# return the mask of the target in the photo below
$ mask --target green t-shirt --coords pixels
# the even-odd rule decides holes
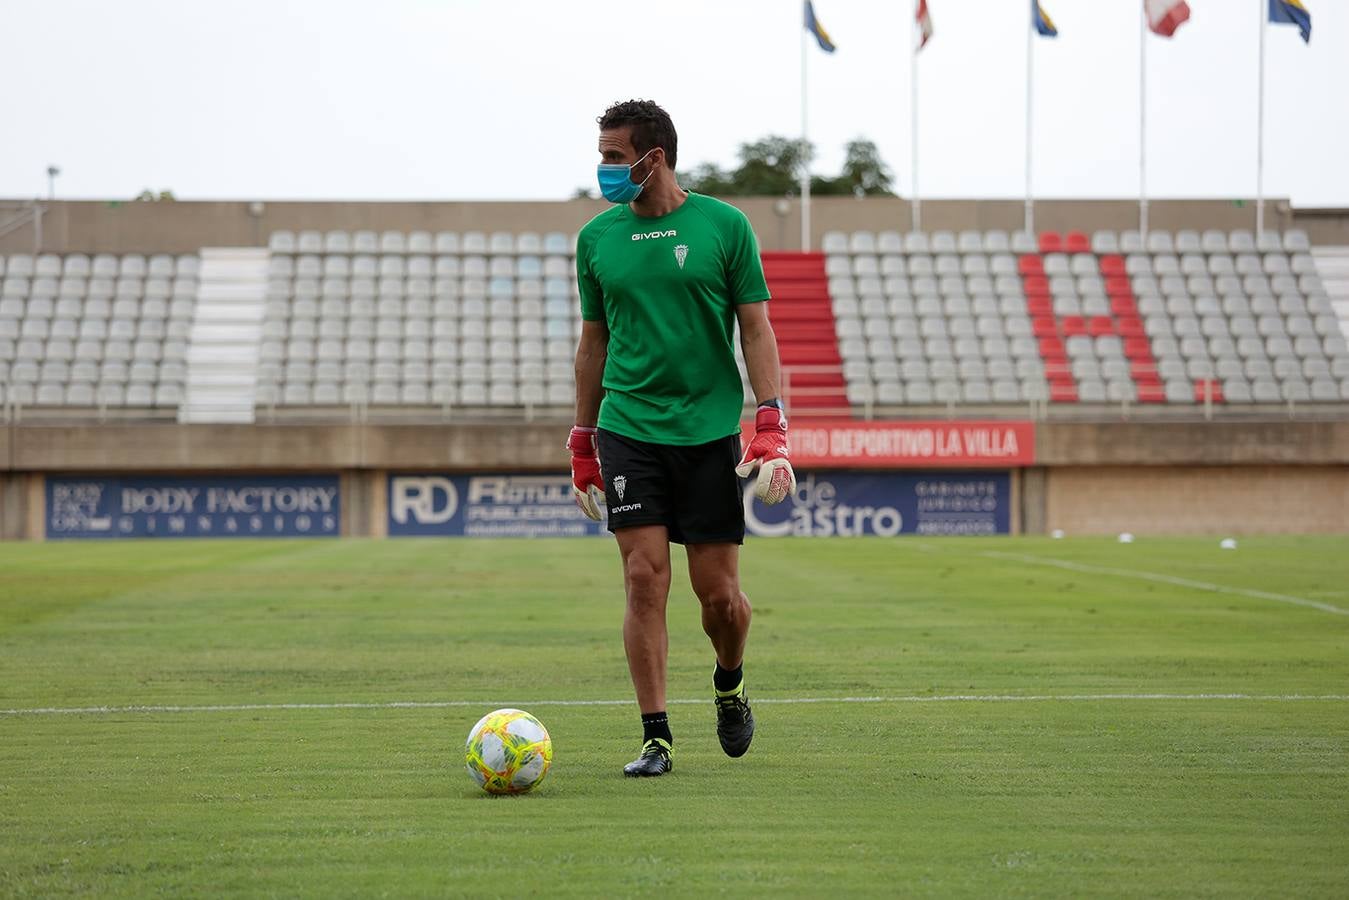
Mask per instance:
[[[770,299],[754,234],[744,213],[724,202],[690,192],[682,205],[664,217],[638,218],[627,205],[618,205],[593,218],[579,233],[577,264],[582,318],[607,323],[609,338],[598,426],[624,436],[652,443],[687,446],[709,442],[738,432],[744,396],[733,348],[736,305]]]

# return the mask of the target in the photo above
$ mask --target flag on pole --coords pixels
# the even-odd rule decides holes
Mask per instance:
[[[1187,3],[1182,0],[1143,0],[1150,30],[1163,37],[1171,37],[1179,26],[1190,18],[1190,10]]]
[[[1033,26],[1040,36],[1051,37],[1058,37],[1058,31],[1053,21],[1045,11],[1037,0],[1032,0],[1032,10]]]
[[[807,31],[813,35],[822,50],[827,53],[835,53],[836,47],[829,35],[819,22],[815,15],[812,0],[805,0],[804,7],[804,25]]]
[[[917,0],[916,19],[920,33],[920,37],[917,49],[921,50],[926,44],[933,34],[933,27],[926,0]]]
[[[1311,15],[1301,0],[1270,0],[1269,9],[1269,22],[1275,24],[1290,24],[1295,25],[1299,28],[1303,41],[1309,43],[1311,35]]]

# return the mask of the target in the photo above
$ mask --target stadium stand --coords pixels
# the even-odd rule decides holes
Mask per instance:
[[[825,262],[849,398],[853,404],[899,405],[1031,403],[1269,404],[1349,401],[1349,359],[1344,335],[1302,231],[1254,236],[1247,232],[1152,232],[1040,234],[968,231],[958,234],[830,233],[824,239]]]
[[[579,331],[572,238],[563,234],[383,232],[273,233],[267,300],[259,358],[257,405],[268,409],[353,405],[371,406],[505,408],[570,405],[573,401],[572,360]]]
[[[789,404],[817,415],[895,414],[915,407],[978,409],[1148,405],[1171,408],[1349,402],[1349,358],[1342,321],[1319,271],[1348,262],[1335,255],[1314,258],[1304,232],[1130,232],[828,232],[820,254],[764,253]],[[556,232],[276,231],[268,242],[263,313],[248,332],[233,326],[234,307],[213,313],[201,255],[0,256],[0,406],[41,414],[51,408],[77,414],[172,416],[183,402],[190,367],[204,388],[226,383],[263,417],[349,415],[352,408],[384,408],[428,414],[562,414],[573,402],[572,358],[579,330],[573,235]],[[241,282],[218,286],[222,299],[238,301]]]
[[[101,409],[142,415],[171,414],[181,401],[185,377],[184,364],[197,291],[197,256],[94,255],[73,254],[62,257],[54,255],[12,255],[0,264],[0,401],[12,407]]]
[[[851,412],[845,389],[823,254],[763,253],[763,264],[772,299],[770,309],[784,375],[782,394],[791,408],[807,408],[820,415],[847,415]]]

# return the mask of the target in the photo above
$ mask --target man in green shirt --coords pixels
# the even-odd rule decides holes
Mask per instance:
[[[658,776],[670,771],[673,740],[666,712],[667,602],[670,583],[670,542],[685,544],[691,584],[701,604],[703,626],[715,649],[714,694],[719,740],[729,757],[746,753],[755,729],[741,669],[752,609],[739,584],[738,560],[745,529],[740,479],[760,468],[756,491],[766,502],[777,503],[796,488],[787,454],[786,419],[778,394],[780,371],[776,343],[764,302],[769,296],[753,231],[742,212],[718,200],[682,190],[676,181],[677,135],[668,114],[650,100],[615,103],[599,118],[600,188],[615,206],[597,216],[579,232],[577,266],[583,324],[576,362],[577,421],[569,438],[574,492],[583,511],[597,521],[604,503],[622,557],[627,601],[623,629],[625,650],[642,717],[643,745],[640,757],[623,768],[627,776]],[[750,382],[759,403],[755,438],[742,455],[739,419],[744,397],[732,343],[737,323]]]

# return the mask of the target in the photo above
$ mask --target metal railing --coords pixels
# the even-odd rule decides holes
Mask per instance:
[[[1141,404],[1128,400],[1099,403],[1050,403],[1047,397],[1014,403],[968,403],[952,399],[928,404],[885,404],[872,400],[844,405],[815,402],[823,396],[836,396],[840,388],[799,383],[800,376],[843,373],[839,366],[787,366],[782,369],[782,396],[793,417],[843,417],[891,420],[946,418],[1028,419],[1034,421],[1227,421],[1278,416],[1293,420],[1345,419],[1349,414],[1349,402],[1282,401],[1277,403],[1235,403],[1216,400],[1212,381],[1204,384],[1200,397],[1194,404],[1170,402]],[[414,424],[537,422],[567,422],[573,415],[572,405],[522,404],[511,406],[463,406],[452,404],[403,405],[399,404],[343,403],[329,406],[260,404],[255,407],[255,422],[261,424],[338,423],[355,424],[396,422]],[[7,397],[0,405],[0,423],[18,423],[176,421],[179,406],[130,407],[101,404],[85,407],[21,403]],[[747,393],[744,410],[747,418],[752,417],[755,398]]]
[[[34,200],[18,204],[7,204],[0,207],[0,222],[0,239],[31,224],[34,232],[34,255],[41,252],[43,243],[42,220],[46,208],[38,201]]]
[[[821,365],[790,365],[781,367],[781,393],[784,404],[793,415],[851,416],[852,408],[846,401],[841,405],[817,402],[822,398],[836,396],[847,389],[841,366]],[[838,376],[838,386],[821,386],[800,383],[803,376],[821,376]],[[747,398],[747,405],[753,406],[753,396]]]

